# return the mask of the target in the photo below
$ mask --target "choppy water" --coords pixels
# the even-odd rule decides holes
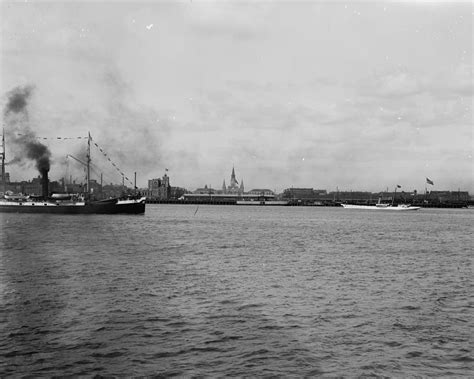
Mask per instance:
[[[0,376],[109,375],[215,376],[346,377],[369,376],[411,377],[416,376],[473,377],[473,313],[472,259],[474,210],[423,210],[412,213],[390,213],[326,208],[149,205],[144,216],[71,216],[0,214]]]

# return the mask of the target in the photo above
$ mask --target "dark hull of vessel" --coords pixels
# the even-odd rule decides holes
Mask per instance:
[[[124,204],[104,203],[95,203],[83,205],[55,205],[55,206],[39,204],[34,206],[30,205],[22,205],[18,204],[12,205],[4,205],[0,204],[0,213],[27,213],[50,214],[144,214],[145,210],[145,201],[142,202],[128,203]]]

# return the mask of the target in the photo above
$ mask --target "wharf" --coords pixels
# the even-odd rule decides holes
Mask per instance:
[[[211,199],[206,199],[184,200],[172,199],[165,200],[161,199],[147,199],[145,204],[177,204],[182,205],[186,204],[195,205],[236,205],[236,200],[222,199]],[[294,200],[285,205],[279,205],[282,206],[294,206],[317,207],[341,207],[341,201],[302,201]],[[416,202],[411,205],[423,207],[424,208],[441,208],[452,209],[467,208],[469,204],[463,202],[447,203],[421,203]],[[351,201],[351,203],[362,205],[367,205],[370,203],[364,202],[357,202]]]
[[[231,199],[218,199],[220,198],[212,199],[207,198],[205,199],[195,199],[191,200],[189,199],[183,200],[171,199],[167,200],[153,199],[147,199],[146,202],[148,204],[192,204],[197,205],[201,204],[216,205],[237,205],[237,200]],[[284,205],[278,205],[281,206],[341,206],[340,203],[331,201],[329,202],[300,201],[294,200],[296,201],[289,201],[289,203]]]

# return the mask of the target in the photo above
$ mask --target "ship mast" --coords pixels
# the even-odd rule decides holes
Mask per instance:
[[[395,188],[393,195],[391,206],[395,205],[394,204],[394,201],[395,199],[398,186],[398,184]]]
[[[87,156],[86,162],[87,164],[87,168],[86,185],[87,197],[91,196],[90,195],[90,171],[91,153],[90,146],[91,136],[89,131],[88,136]]]
[[[3,187],[3,191],[5,194],[6,190],[6,186],[5,169],[5,142],[4,129],[3,127],[2,138],[2,159],[1,168],[2,172],[1,175]]]

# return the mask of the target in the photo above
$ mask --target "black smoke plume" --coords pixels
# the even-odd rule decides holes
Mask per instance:
[[[15,146],[13,162],[21,162],[25,157],[31,160],[35,161],[37,169],[41,172],[45,170],[49,171],[50,167],[50,161],[51,153],[47,147],[38,141],[35,134],[30,127],[28,109],[28,104],[33,92],[34,87],[30,86],[17,87],[7,93],[7,103],[4,109],[3,116],[4,114],[5,131],[10,144],[11,142]]]
[[[32,160],[36,161],[36,168],[41,172],[45,171],[49,171],[50,167],[50,160],[51,154],[49,150],[46,146],[35,140],[27,140],[23,142],[26,149],[27,157]]]
[[[33,86],[27,86],[23,87],[17,87],[12,90],[8,93],[8,101],[5,107],[4,112],[4,117],[6,118],[12,114],[22,114],[28,116],[27,109],[27,104],[33,90]]]

